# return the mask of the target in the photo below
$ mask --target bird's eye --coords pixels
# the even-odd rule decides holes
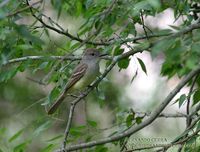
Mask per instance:
[[[93,53],[90,55],[94,56],[96,54]]]

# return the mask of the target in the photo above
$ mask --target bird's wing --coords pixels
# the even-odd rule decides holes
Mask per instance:
[[[50,108],[48,111],[48,114],[53,114],[57,109],[60,104],[61,104],[65,97],[65,95],[69,89],[79,81],[84,75],[88,67],[87,64],[81,63],[74,69],[74,71],[72,73],[71,77],[70,77],[68,82],[65,87],[63,92],[62,92],[58,98]]]
[[[67,84],[67,86],[66,90],[70,89],[70,88],[76,84],[76,82],[77,82],[84,76],[86,71],[88,67],[87,65],[88,64],[80,63],[74,70],[72,73],[72,74]]]

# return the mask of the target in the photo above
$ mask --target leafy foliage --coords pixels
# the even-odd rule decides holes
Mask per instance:
[[[162,58],[163,62],[161,65],[161,75],[170,79],[176,76],[180,78],[184,77],[191,71],[199,67],[200,55],[200,29],[198,28],[182,33],[183,29],[186,29],[199,20],[199,0],[188,1],[186,0],[92,0],[53,0],[49,1],[30,2],[28,7],[26,1],[10,1],[0,2],[0,98],[7,108],[14,104],[16,114],[20,111],[20,107],[34,106],[33,101],[43,99],[43,107],[35,108],[24,116],[26,121],[31,122],[31,127],[20,129],[10,136],[8,131],[4,126],[0,125],[0,137],[6,140],[7,144],[12,145],[10,151],[19,152],[27,151],[36,139],[33,138],[48,132],[51,127],[59,128],[45,117],[43,108],[50,104],[59,96],[63,89],[75,64],[74,60],[70,61],[50,57],[75,54],[86,47],[95,47],[109,54],[110,56],[117,57],[130,50],[134,51],[136,47],[149,52],[153,59],[158,58]],[[114,115],[113,125],[117,124],[118,130],[109,132],[110,136],[121,132],[134,125],[140,124],[144,118],[135,114],[136,113],[124,112],[121,108],[118,102],[123,94],[119,90],[123,92],[125,87],[116,85],[103,83],[99,91],[99,97],[91,97],[95,101],[99,101],[100,107],[104,104],[108,105],[108,109],[112,109],[116,107],[120,107]],[[78,126],[73,126],[70,130],[70,142],[78,141],[81,137],[85,141],[89,141],[93,139],[93,131],[98,131],[100,125],[97,120],[88,119],[86,125]],[[178,25],[171,25],[165,29],[159,29],[155,27],[148,27],[144,21],[147,17],[155,17],[167,10],[173,10],[175,21],[181,20]],[[38,151],[45,152],[52,151],[58,147],[56,142],[61,140],[61,135],[56,135],[48,139],[43,146],[38,144]],[[191,93],[192,104],[190,108],[199,104],[200,98],[200,77],[195,82],[195,90]],[[33,81],[45,86],[49,85],[51,89],[42,94],[41,87],[34,86],[26,81],[21,82],[21,79],[35,77]],[[132,58],[127,57],[118,61],[117,65],[120,70],[130,68],[130,62]],[[184,103],[188,103],[188,95],[182,94],[177,100],[179,108],[183,107]],[[143,72],[149,75],[147,66],[142,57],[136,58]],[[101,145],[94,148],[89,151],[109,151],[108,147]],[[196,136],[186,142],[185,152],[191,150],[187,145],[196,141],[197,137]],[[15,113],[4,112],[4,109],[0,111],[0,120],[8,114],[15,115]],[[26,56],[43,56],[39,59],[26,58]],[[29,138],[25,138],[28,128],[31,130]],[[132,81],[137,77],[138,71],[135,72]],[[110,65],[113,61],[107,61],[106,66]],[[189,82],[187,86],[191,87],[193,83]],[[0,151],[4,151],[5,147],[0,147]],[[87,136],[85,132],[92,130]],[[110,91],[104,93],[104,88]],[[62,28],[60,24],[66,24]],[[111,101],[108,103],[103,101],[105,100]],[[37,92],[36,97],[32,94]],[[142,30],[137,29],[142,26]],[[20,82],[24,85],[20,86]]]

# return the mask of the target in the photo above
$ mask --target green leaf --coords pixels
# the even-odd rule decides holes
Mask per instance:
[[[6,133],[6,128],[0,128],[0,135],[2,135]]]
[[[173,40],[175,39],[167,38],[165,39],[163,39],[159,41],[152,47],[152,51],[151,54],[154,59],[160,52],[161,52],[166,50],[173,45],[175,41]]]
[[[179,108],[180,108],[186,99],[187,98],[185,94],[182,94],[179,99]]]
[[[135,119],[137,124],[140,124],[142,121],[143,117],[136,117],[136,119]]]
[[[179,38],[177,38],[172,41],[173,46],[172,44],[169,48],[165,49],[165,54],[167,57],[169,61],[170,59],[172,63],[174,61],[177,62],[179,61],[181,57],[180,54],[184,52],[185,50],[186,52],[186,49],[183,45],[183,43],[181,39]]]
[[[96,128],[97,126],[97,122],[89,120],[87,120],[88,124],[92,127]]]
[[[147,76],[147,72],[146,67],[143,61],[139,58],[137,58],[140,65],[142,69],[145,73]]]
[[[76,11],[76,15],[79,16],[81,14],[82,10],[82,2],[78,1],[76,3],[76,9],[77,7]]]
[[[71,45],[71,50],[73,50],[79,47],[80,45],[80,43],[78,42]]]
[[[168,78],[170,78],[176,74],[178,70],[182,70],[180,65],[171,61],[172,60],[166,60],[163,64],[162,66],[161,73],[163,76],[168,76]]]
[[[15,76],[18,70],[17,68],[10,68],[9,71],[2,72],[1,70],[0,75],[0,82],[4,82],[3,81],[7,82],[7,81]]]
[[[20,44],[22,45],[18,45],[15,47],[19,50],[29,50],[33,48],[34,47],[29,44]]]
[[[137,69],[131,80],[131,84],[137,76],[138,72],[138,71]]]
[[[124,51],[124,49],[121,49],[120,46],[117,46],[114,51],[114,56],[121,55]]]
[[[24,72],[26,68],[28,65],[29,64],[21,63],[17,68],[19,72]]]
[[[82,132],[82,131],[75,129],[71,128],[70,131],[70,133],[72,136],[79,137],[84,134]]]
[[[126,69],[128,67],[130,59],[126,58],[128,59],[123,59],[118,62],[118,65],[120,69]]]
[[[28,28],[26,27],[28,26],[22,25],[16,25],[14,26],[16,30],[21,36],[26,38],[30,41],[37,44],[41,45],[45,43],[40,39],[38,37],[34,36],[30,33]]]
[[[144,0],[141,0],[143,1],[138,1],[140,2],[136,3],[134,7],[135,7],[135,11],[141,11],[139,10],[145,9],[143,10],[147,9],[146,10],[150,9],[150,6],[148,2]],[[137,12],[135,12],[135,13],[136,13]]]
[[[46,68],[49,62],[43,62],[42,65],[41,63],[39,67],[37,68],[42,69]]]
[[[131,126],[135,116],[135,114],[129,114],[126,119],[126,126],[129,127]]]
[[[158,9],[161,7],[160,1],[158,0],[147,0],[148,2],[153,8]]]
[[[50,144],[48,145],[39,152],[52,152],[54,147],[56,146],[52,144]]]
[[[138,50],[145,50],[150,47],[151,44],[147,41],[145,41],[143,42],[138,44],[136,47]]]
[[[104,145],[99,145],[101,146],[96,146],[95,151],[96,152],[108,152],[108,148],[103,146]]]
[[[48,140],[47,141],[47,142],[51,142],[63,137],[63,135],[59,135],[57,136],[52,138]]]
[[[160,30],[154,33],[155,34],[161,35],[165,35],[172,34],[172,30],[170,29],[160,29]]]
[[[200,128],[200,121],[199,121],[196,126],[197,126],[196,129],[197,130],[199,130]]]
[[[197,104],[200,100],[200,90],[198,90],[194,93],[193,98],[193,105]]]
[[[191,48],[192,51],[197,53],[200,54],[200,42],[196,43],[192,43]]]
[[[58,88],[56,86],[50,93],[48,96],[48,103],[52,103],[58,96],[60,92]]]
[[[102,36],[109,37],[112,35],[113,35],[114,30],[110,27],[112,26],[108,26],[105,28],[105,32],[104,30],[102,34],[104,35]]]
[[[15,145],[13,152],[25,152],[25,149],[28,143],[26,142],[24,142],[20,144],[16,146]]]
[[[50,127],[51,123],[51,121],[46,121],[46,122],[39,126],[33,133],[34,136],[38,136],[39,135],[44,131]]]
[[[197,42],[200,41],[200,30],[198,29],[196,29],[192,31],[192,37],[193,41]]]
[[[191,56],[191,57],[187,59],[186,63],[186,67],[192,70],[193,69],[194,69],[199,66],[198,65],[199,60],[197,56]]]
[[[36,71],[44,69],[48,67],[50,62],[44,61],[46,62],[42,62],[41,65],[40,63],[38,67],[33,70],[33,73],[38,72]]]
[[[180,29],[180,27],[179,26],[169,25],[172,29],[179,31]]]
[[[133,34],[131,35],[136,35],[136,32],[135,25],[131,22],[127,24],[125,30],[123,30],[120,34],[124,37],[128,37],[128,35]]]
[[[77,35],[82,36],[83,35],[91,29],[91,27],[86,27],[88,26],[85,27],[77,33],[79,34]]]
[[[11,142],[18,138],[22,133],[24,130],[25,129],[22,129],[20,130],[12,136],[9,140],[9,142]]]
[[[199,151],[199,147],[194,145],[196,145],[197,134],[196,137],[194,136],[190,139],[186,141],[184,148],[184,152],[191,152],[191,151],[195,152]]]
[[[70,129],[70,134],[76,138],[79,138],[83,136],[84,135],[84,131],[86,128],[86,126],[85,125],[81,125],[81,126],[74,127]]]
[[[116,131],[112,132],[112,133],[107,136],[110,137],[118,133],[118,131]]]

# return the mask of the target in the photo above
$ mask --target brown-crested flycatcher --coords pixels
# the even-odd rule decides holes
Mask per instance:
[[[72,73],[71,78],[70,76],[69,80],[65,86],[64,90],[55,102],[50,108],[48,111],[48,114],[52,114],[56,111],[58,107],[62,102],[67,95],[67,93],[71,92],[74,90],[80,90],[90,85],[100,73],[99,70],[99,62],[102,57],[106,55],[107,54],[101,54],[97,49],[93,48],[90,48],[86,49],[84,54],[80,62],[75,68]]]

